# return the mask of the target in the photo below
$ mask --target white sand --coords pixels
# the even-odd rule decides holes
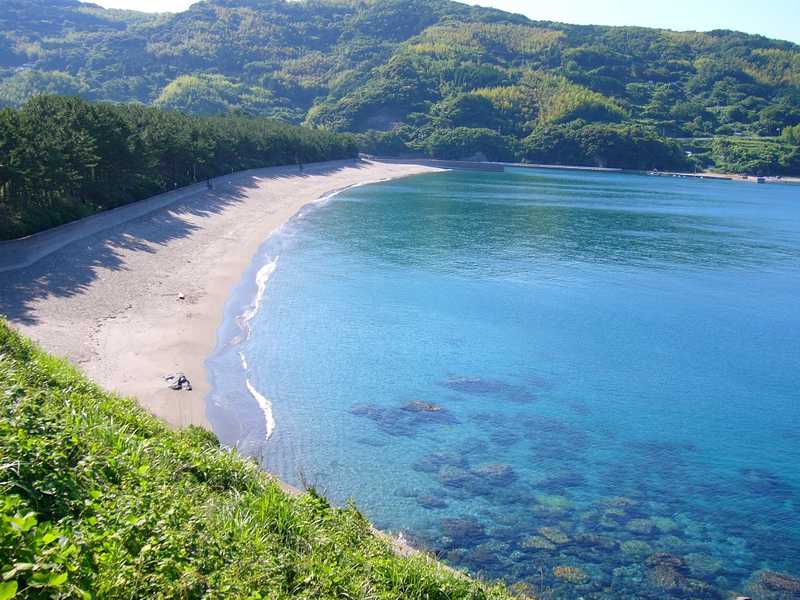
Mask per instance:
[[[201,185],[125,207],[30,238],[0,245],[0,313],[5,314],[14,327],[40,344],[45,350],[68,358],[104,388],[136,398],[142,406],[176,428],[192,424],[206,426],[205,397],[209,389],[204,364],[214,347],[226,300],[264,240],[308,203],[347,186],[439,170],[425,165],[344,161],[307,166],[302,174],[294,166],[266,169],[219,178],[211,192]],[[168,390],[163,377],[174,371],[183,371],[194,385],[191,392]]]

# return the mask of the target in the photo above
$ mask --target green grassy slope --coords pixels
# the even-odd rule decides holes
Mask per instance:
[[[497,599],[509,597],[504,589],[473,582],[424,557],[401,558],[393,554],[386,542],[371,533],[369,524],[354,507],[335,509],[312,491],[296,498],[288,495],[252,462],[219,448],[214,436],[197,428],[174,433],[131,401],[103,392],[65,362],[44,354],[0,322],[0,599],[89,597],[108,598],[341,598]]]

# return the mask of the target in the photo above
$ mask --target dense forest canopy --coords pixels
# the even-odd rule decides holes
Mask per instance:
[[[0,102],[16,106],[38,93],[76,94],[91,100],[142,103],[202,115],[244,113],[362,134],[362,147],[373,152],[455,154],[539,160],[546,145],[582,164],[652,168],[744,167],[749,164],[767,165],[760,171],[786,174],[798,172],[797,147],[781,132],[800,123],[800,45],[731,31],[679,32],[633,27],[580,26],[529,20],[523,16],[441,0],[202,0],[183,13],[156,15],[105,9],[73,0],[4,0],[0,13]],[[720,137],[739,159],[726,161],[715,145],[687,160],[685,146],[678,154],[671,143],[655,152],[654,144],[667,138],[683,140]],[[611,140],[634,135],[623,154],[653,157],[633,165],[600,148],[577,130],[591,126],[593,139],[601,132]]]
[[[0,110],[0,239],[17,237],[218,175],[253,168],[355,157],[357,150],[353,137],[322,130],[313,130],[264,118],[236,116],[197,117],[142,106],[87,102],[75,97],[40,95],[30,100],[19,110],[8,108]]]

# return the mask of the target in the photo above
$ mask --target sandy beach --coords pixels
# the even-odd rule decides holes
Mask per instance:
[[[0,311],[13,326],[50,352],[65,357],[105,388],[137,399],[142,406],[176,428],[193,424],[207,427],[205,397],[209,388],[203,362],[214,348],[226,300],[264,240],[305,205],[348,186],[440,170],[429,165],[342,161],[307,166],[301,174],[296,167],[281,167],[244,172],[218,178],[211,192],[202,183],[23,239],[0,244]],[[192,391],[174,391],[167,388],[163,377],[179,370],[192,382]]]

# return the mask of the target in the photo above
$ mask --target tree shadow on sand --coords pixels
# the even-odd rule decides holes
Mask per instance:
[[[202,189],[187,198],[178,200],[168,206],[72,242],[43,257],[30,266],[0,273],[0,314],[12,322],[24,325],[35,325],[39,323],[35,308],[37,302],[48,297],[69,298],[86,293],[99,276],[100,270],[122,271],[129,270],[124,255],[131,252],[154,253],[172,242],[190,236],[201,227],[188,219],[207,218],[222,213],[225,209],[246,200],[248,190],[256,188],[263,179],[277,180],[292,177],[306,177],[332,174],[343,169],[344,165],[329,166],[309,166],[301,173],[289,167],[276,173],[260,174],[256,171],[224,176],[217,179],[217,188],[212,194]],[[2,251],[14,251],[13,246]],[[359,166],[351,163],[347,167]]]

